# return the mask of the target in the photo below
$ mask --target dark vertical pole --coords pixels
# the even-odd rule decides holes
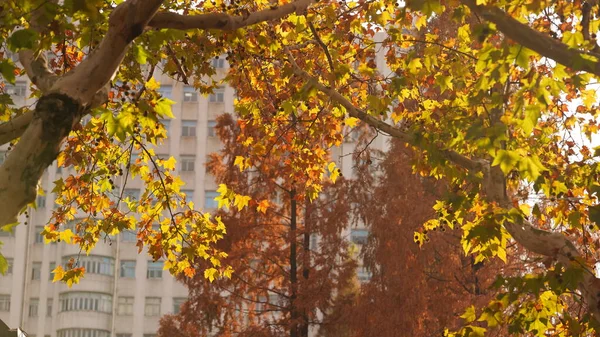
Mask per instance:
[[[297,281],[297,245],[296,241],[297,219],[296,189],[291,189],[290,194],[291,201],[290,228],[289,238],[290,244],[290,282],[291,286],[290,303],[290,337],[298,337],[298,312],[295,301],[297,297],[297,290],[298,286]]]
[[[307,197],[305,204],[304,219],[303,248],[303,264],[302,269],[303,283],[305,286],[308,285],[308,281],[310,269],[310,240],[312,229],[310,218],[310,202]],[[309,323],[308,318],[308,308],[302,308],[302,319],[301,324],[299,328],[301,337],[308,337]],[[304,290],[305,295],[306,297],[306,290]]]

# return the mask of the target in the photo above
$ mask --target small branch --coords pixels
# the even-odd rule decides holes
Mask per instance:
[[[331,87],[335,87],[335,81],[336,77],[335,75],[334,66],[331,55],[327,46],[322,40],[319,35],[311,21],[307,19],[309,27],[318,44],[320,45],[323,50],[326,56],[329,65],[330,71],[330,79],[329,79]]]
[[[156,28],[170,28],[183,30],[196,29],[204,29],[202,30],[213,29],[231,31],[263,22],[276,20],[293,13],[300,14],[304,14],[309,6],[315,0],[299,0],[279,6],[273,9],[266,9],[243,16],[237,16],[224,13],[212,13],[197,15],[183,15],[171,12],[160,12],[156,14],[148,24],[149,27]]]
[[[166,47],[167,48],[167,52],[175,64],[177,68],[178,72],[181,76],[184,84],[189,85],[189,82],[186,74],[184,70],[175,53],[169,44],[167,44]]]
[[[592,12],[592,6],[598,1],[594,0],[589,1],[585,1],[582,5],[582,20],[581,18],[582,33],[585,40],[590,42],[594,46],[592,52],[598,53],[600,48],[595,39],[591,35],[589,29]]]

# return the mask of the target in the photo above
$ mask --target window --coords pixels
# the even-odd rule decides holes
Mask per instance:
[[[7,155],[8,154],[4,151],[0,151],[0,165],[3,164],[4,161]]]
[[[118,304],[117,311],[118,315],[133,315],[133,309],[134,297],[119,297],[118,300]]]
[[[170,85],[163,85],[165,86],[161,86],[157,91],[161,96],[167,98],[171,98],[172,96],[172,86]]]
[[[50,262],[49,265],[49,279],[51,282],[54,278],[53,270],[56,268],[56,263],[54,262]],[[86,271],[87,273],[87,270]]]
[[[42,193],[45,195],[38,194],[36,198],[36,206],[39,208],[45,208],[46,206],[46,200],[45,191]]]
[[[309,247],[310,249],[315,250],[318,248],[318,238],[317,234],[311,234],[310,236]]]
[[[197,102],[198,100],[198,94],[193,86],[184,86],[184,102]]]
[[[39,300],[38,298],[31,298],[29,302],[29,317],[36,317],[38,316]]]
[[[344,142],[347,143],[353,143],[358,141],[359,135],[356,129],[351,129],[347,132],[345,133],[344,138]]]
[[[97,274],[110,276],[114,276],[114,258],[95,255],[90,255],[88,256],[68,256],[63,258],[63,264],[65,264],[72,258],[79,259],[78,266],[84,267],[86,274]]]
[[[31,279],[34,280],[40,280],[41,276],[41,263],[39,262],[34,262],[32,265],[32,274]]]
[[[5,88],[5,93],[6,93],[12,96],[23,97],[25,97],[26,93],[26,87],[25,83],[21,82],[16,82],[16,84],[14,85],[6,85]]]
[[[132,334],[130,333],[118,333],[117,332],[116,337],[132,337]]]
[[[121,232],[121,241],[124,242],[137,242],[137,234],[135,231],[131,230],[125,230]]]
[[[89,292],[69,292],[67,293],[60,294],[59,301],[59,308],[60,312],[75,311],[94,311],[107,313],[111,313],[112,309],[112,296],[108,294]]]
[[[212,61],[212,66],[215,68],[221,69],[224,68],[224,61],[226,61],[222,58],[217,56]]]
[[[128,261],[121,261],[120,277],[125,278],[135,278],[135,269],[136,261],[130,260]]]
[[[140,190],[138,189],[129,189],[125,188],[123,192],[123,200],[125,200],[127,198],[131,199],[129,200],[131,201],[135,201],[139,200],[140,194]]]
[[[195,169],[195,157],[191,156],[182,156],[180,160],[181,166],[181,171],[188,172],[193,172]]]
[[[351,241],[355,244],[359,245],[363,245],[367,243],[368,238],[369,234],[369,231],[365,229],[352,229],[351,232]]]
[[[0,311],[10,311],[10,295],[0,295]]]
[[[186,195],[186,201],[191,202],[189,201],[193,201],[194,193],[194,191],[193,190],[189,190],[185,189],[187,190],[181,190],[182,193]]]
[[[174,314],[178,314],[179,313],[181,309],[181,305],[188,299],[186,298],[173,298],[173,312]]]
[[[216,130],[215,128],[217,124],[217,122],[213,120],[209,120],[207,124],[207,135],[210,137],[215,137],[216,135]]]
[[[180,134],[184,137],[196,137],[196,128],[197,122],[193,120],[183,120],[182,123],[182,134]]]
[[[162,278],[163,266],[164,265],[162,261],[150,261],[148,262],[147,271],[147,278],[150,279],[160,279]]]
[[[48,297],[47,302],[46,316],[50,317],[52,316],[53,302],[53,298],[49,298]]]
[[[219,87],[219,88],[214,89],[212,94],[209,95],[209,102],[212,103],[223,103],[224,99],[224,89],[223,87]]]
[[[71,328],[65,329],[57,330],[57,337],[110,337],[110,332],[106,330],[93,329],[79,328]]]
[[[205,195],[204,208],[210,209],[211,208],[217,208],[218,206],[218,202],[214,199],[220,195],[215,191],[213,190],[207,190],[209,191],[205,191]]]
[[[156,316],[160,315],[160,312],[161,298],[157,297],[146,297],[145,302],[145,316]]]
[[[6,260],[8,265],[6,275],[9,275],[13,273],[13,263],[14,263],[12,258],[7,258]]]
[[[36,226],[35,229],[35,243],[43,243],[44,241],[44,237],[41,233],[44,229],[44,227],[42,226]]]
[[[361,282],[365,282],[369,281],[372,275],[371,272],[366,269],[366,267],[362,266],[358,268],[357,273],[358,280]]]
[[[155,337],[158,335],[154,334],[143,334],[143,337]]]

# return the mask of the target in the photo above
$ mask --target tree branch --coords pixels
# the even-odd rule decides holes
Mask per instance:
[[[512,40],[534,51],[543,56],[551,59],[570,68],[577,70],[582,70],[600,76],[600,61],[593,61],[583,55],[590,55],[590,52],[573,49],[561,42],[547,35],[537,31],[525,24],[518,21],[505,12],[493,5],[487,6],[482,6],[476,5],[476,0],[461,0],[461,2],[483,18],[495,24],[497,28],[506,36]],[[591,53],[591,55],[600,59],[600,54]]]
[[[289,57],[289,60],[293,68],[294,73],[322,92],[326,94],[336,102],[344,107],[350,116],[358,118],[369,125],[396,138],[409,145],[423,147],[423,144],[419,145],[414,136],[368,114],[364,111],[354,106],[355,105],[337,91],[320,83],[318,80],[303,70],[295,61],[291,53],[286,51]],[[476,172],[481,170],[481,163],[473,160],[452,150],[439,150],[439,152],[444,158],[465,169]]]
[[[55,159],[60,150],[60,145],[73,126],[90,107],[103,100],[96,95],[106,93],[107,85],[112,75],[118,68],[131,41],[141,34],[149,21],[161,5],[164,0],[130,0],[122,3],[114,9],[109,18],[109,29],[97,49],[67,74],[57,79],[38,102],[29,123],[20,140],[0,168],[0,203],[2,211],[0,213],[0,226],[16,222],[18,213],[29,203],[35,200],[37,183],[44,171]]]
[[[267,21],[271,21],[279,19],[293,13],[299,14],[303,14],[314,0],[298,0],[293,2],[279,6],[273,9],[266,9],[243,16],[237,16],[224,13],[212,13],[196,15],[183,15],[171,12],[158,12],[147,25],[153,28],[170,28],[183,30],[194,29],[214,29],[230,31]]]
[[[28,49],[24,49],[19,52],[19,60],[30,80],[43,92],[47,92],[52,86],[58,77],[49,70],[47,66],[47,60],[45,54],[40,54],[36,58],[33,51]],[[46,15],[46,5],[56,3],[56,0],[51,0],[32,11],[30,20],[30,27],[38,33],[41,33],[45,27],[41,26],[39,23],[40,18]]]

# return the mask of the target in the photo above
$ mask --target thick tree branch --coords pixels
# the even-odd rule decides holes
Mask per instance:
[[[303,14],[314,0],[299,0],[270,9],[266,9],[243,16],[237,16],[224,13],[212,13],[196,15],[183,15],[171,12],[158,12],[147,25],[153,28],[170,28],[183,30],[194,29],[214,29],[230,31],[242,28],[263,22],[276,20],[284,17],[292,13]]]
[[[68,73],[56,80],[48,91],[38,101],[30,123],[17,144],[0,167],[0,226],[16,222],[18,213],[29,203],[35,200],[37,183],[44,171],[55,159],[59,152],[61,143],[73,126],[90,107],[103,101],[96,96],[105,89],[112,75],[118,68],[131,42],[141,34],[162,3],[162,0],[129,0],[116,7],[110,16],[108,32],[94,52]]]
[[[483,18],[495,24],[497,29],[510,39],[534,51],[543,56],[551,59],[570,68],[585,71],[595,75],[600,76],[600,60],[593,61],[583,55],[590,55],[590,52],[573,49],[560,41],[533,29],[527,25],[518,21],[494,5],[484,6],[477,6],[475,0],[461,0],[461,2]],[[599,54],[593,54],[596,58],[600,58]]]
[[[150,20],[158,10],[164,0],[129,0],[121,4],[114,9],[109,18],[109,30],[96,49],[76,67],[57,81],[51,91],[62,93],[74,99],[85,106],[89,105],[97,92],[109,81],[118,68],[131,42],[142,33]]]
[[[0,145],[3,145],[21,136],[26,129],[33,118],[33,111],[29,111],[12,119],[7,122],[0,124]]]

